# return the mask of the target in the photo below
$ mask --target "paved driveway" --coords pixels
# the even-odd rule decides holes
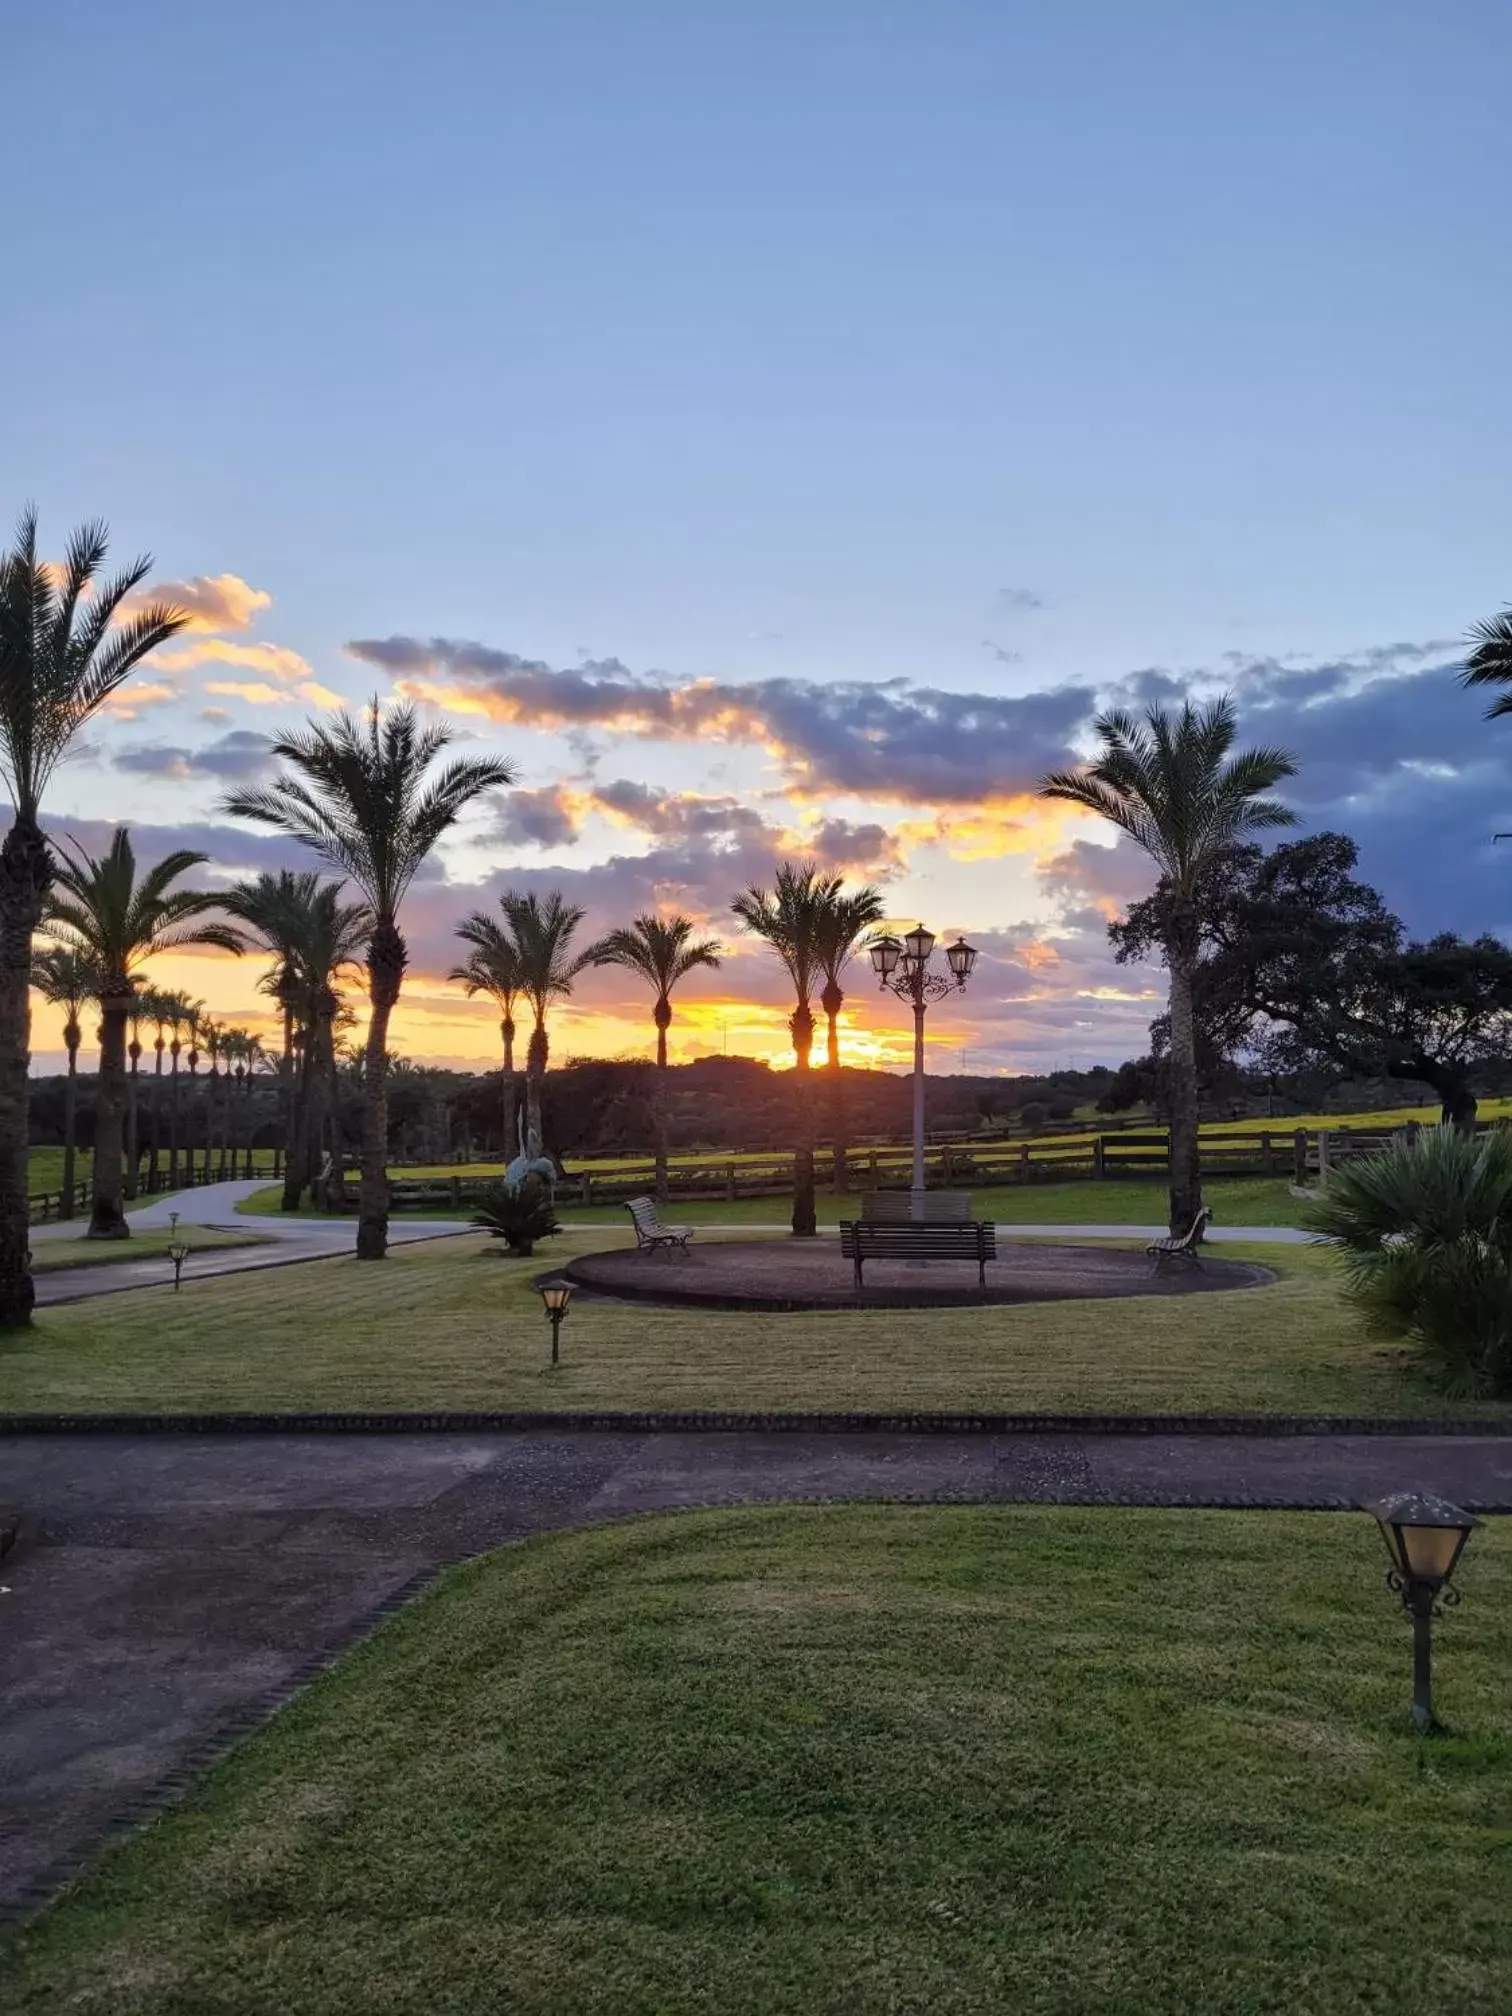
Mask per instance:
[[[0,1499],[21,1504],[43,1524],[40,1544],[5,1572],[0,1623],[0,1909],[48,1886],[62,1861],[92,1846],[115,1817],[209,1753],[231,1728],[249,1726],[360,1630],[379,1607],[449,1561],[539,1531],[651,1509],[830,1497],[1069,1502],[1349,1504],[1404,1485],[1441,1490],[1476,1508],[1512,1507],[1512,1437],[1320,1437],[556,1432],[402,1435],[43,1435],[0,1438]]]

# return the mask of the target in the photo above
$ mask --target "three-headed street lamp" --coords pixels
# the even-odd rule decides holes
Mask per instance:
[[[912,1003],[914,1016],[914,1060],[911,1216],[923,1218],[924,1172],[924,1017],[929,1003],[963,990],[979,954],[960,937],[944,951],[949,975],[929,970],[936,943],[934,935],[921,923],[901,939],[885,934],[872,942],[868,952],[881,987]]]
[[[1460,1599],[1449,1582],[1471,1532],[1479,1522],[1471,1514],[1437,1496],[1400,1493],[1368,1507],[1378,1521],[1392,1564],[1387,1580],[1413,1621],[1414,1689],[1412,1720],[1419,1733],[1427,1734],[1438,1728],[1432,1697],[1431,1648],[1432,1620]]]

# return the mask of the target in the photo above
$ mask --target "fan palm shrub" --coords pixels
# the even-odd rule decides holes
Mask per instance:
[[[559,1234],[561,1229],[548,1194],[538,1178],[530,1176],[517,1191],[510,1191],[501,1184],[491,1186],[481,1196],[471,1221],[473,1225],[504,1241],[512,1257],[531,1257],[536,1241]]]
[[[1307,1210],[1308,1228],[1341,1257],[1346,1294],[1361,1312],[1373,1335],[1409,1344],[1426,1375],[1446,1392],[1461,1397],[1512,1397],[1512,1130],[1498,1128],[1476,1137],[1451,1127],[1436,1127],[1399,1138],[1378,1154],[1348,1160],[1331,1171],[1326,1188]]]

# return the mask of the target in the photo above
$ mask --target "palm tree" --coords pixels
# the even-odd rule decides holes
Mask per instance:
[[[338,1085],[335,1028],[344,1009],[338,989],[348,969],[360,963],[372,929],[372,914],[365,904],[341,902],[341,884],[321,883],[308,907],[299,943],[297,1012],[300,1058],[300,1115],[297,1139],[296,1182],[292,1204],[286,1180],[283,1209],[296,1209],[304,1185],[317,1186],[317,1202],[327,1210],[340,1181],[336,1172]],[[324,1183],[319,1175],[329,1150],[333,1175]]]
[[[732,911],[751,933],[763,939],[778,955],[793,985],[798,1002],[789,1022],[798,1073],[809,1073],[815,1025],[810,1000],[821,965],[820,956],[824,919],[840,892],[841,877],[821,874],[814,863],[783,862],[778,868],[773,891],[753,886],[732,899]],[[792,1230],[797,1237],[816,1235],[813,1108],[800,1074]]]
[[[1152,705],[1140,721],[1121,711],[1097,718],[1098,755],[1085,769],[1047,774],[1040,784],[1041,795],[1078,805],[1108,820],[1148,854],[1157,867],[1168,902],[1164,954],[1168,971],[1171,1076],[1169,1224],[1173,1236],[1185,1235],[1201,1208],[1198,1087],[1193,991],[1202,927],[1198,896],[1202,876],[1226,851],[1254,832],[1295,823],[1290,809],[1263,794],[1297,768],[1289,755],[1277,747],[1231,754],[1238,726],[1232,700],[1226,695],[1203,706],[1187,701],[1175,717]]]
[[[560,891],[552,891],[543,901],[534,893],[526,894],[513,890],[503,892],[500,901],[519,976],[519,991],[532,1007],[533,1025],[527,1048],[527,1129],[539,1142],[542,1137],[541,1106],[542,1084],[549,1060],[547,1017],[552,1001],[569,997],[576,976],[594,962],[598,949],[595,944],[574,955],[571,944],[586,914],[581,907],[566,903]]]
[[[515,1149],[516,1095],[513,1048],[516,1031],[513,1010],[522,988],[516,949],[505,927],[484,912],[473,912],[459,925],[457,935],[473,948],[465,962],[449,971],[448,980],[464,985],[469,997],[487,993],[500,1009],[503,1052],[503,1152],[506,1163]]]
[[[1487,719],[1512,714],[1512,606],[1493,617],[1472,626],[1471,637],[1474,646],[1461,673],[1461,682],[1467,686],[1499,686],[1505,689],[1487,711]]]
[[[283,1113],[284,1149],[284,1210],[298,1209],[300,1187],[294,1170],[298,1157],[299,1100],[295,1077],[295,1039],[301,983],[300,968],[301,941],[308,931],[310,909],[322,884],[316,871],[295,872],[285,869],[276,874],[265,872],[232,888],[222,901],[226,913],[248,927],[250,944],[270,956],[274,964],[258,985],[277,1002],[282,1022],[282,1048],[278,1066]]]
[[[490,758],[458,758],[428,780],[431,764],[454,740],[453,730],[438,725],[422,728],[415,707],[401,704],[384,716],[376,699],[361,718],[342,711],[329,725],[313,724],[275,739],[272,753],[290,768],[267,787],[233,793],[224,809],[292,835],[313,848],[355,885],[373,913],[367,951],[370,1011],[363,1102],[362,1170],[357,1245],[358,1258],[383,1259],[387,1244],[387,1046],[390,1017],[400,994],[408,951],[397,920],[401,902],[420,866],[467,806],[483,792],[510,784],[517,774],[509,762]]]
[[[130,1041],[128,1047],[129,1066],[125,1138],[125,1167],[124,1192],[128,1200],[137,1198],[139,1182],[139,1069],[142,1050],[141,1034],[143,1021],[151,1012],[149,999],[139,992],[134,999],[129,1014]]]
[[[209,1063],[209,1073],[204,1098],[205,1131],[202,1179],[207,1185],[212,1179],[212,1163],[214,1156],[221,1058],[226,1025],[205,1014],[198,1021],[197,1036]],[[223,1149],[218,1176],[224,1176],[224,1153]],[[191,1070],[193,1066],[193,1053],[191,1053]]]
[[[143,961],[156,954],[190,945],[213,945],[239,951],[239,939],[223,925],[200,921],[219,901],[215,895],[171,887],[182,875],[206,862],[206,855],[178,849],[139,876],[127,827],[117,827],[109,850],[97,860],[72,847],[58,866],[46,914],[49,927],[61,944],[88,960],[97,972],[102,1022],[89,1238],[122,1238],[130,1235],[123,1208],[123,1136],[126,1028]]]
[[[596,949],[595,964],[622,967],[646,980],[655,993],[653,1017],[657,1032],[656,1129],[655,1186],[657,1199],[665,1200],[668,1193],[667,1161],[667,1030],[672,1019],[671,992],[678,981],[697,968],[719,968],[721,948],[715,939],[695,940],[695,923],[681,913],[664,920],[651,913],[637,917],[630,928],[612,931]]]
[[[171,1031],[169,1050],[171,1063],[170,1086],[168,1183],[170,1191],[178,1190],[180,1177],[179,1151],[182,1133],[181,1115],[180,1060],[183,1047],[183,1033],[187,1030],[192,1035],[203,1004],[196,1002],[182,989],[162,995]]]
[[[64,1148],[61,1217],[72,1218],[75,1210],[77,1058],[82,1036],[79,1018],[86,1001],[95,995],[95,974],[87,958],[63,946],[46,946],[34,952],[32,984],[46,1002],[65,1009],[64,1039],[68,1055],[64,1116]]]
[[[854,954],[864,934],[883,919],[885,908],[880,891],[874,885],[866,885],[849,895],[837,889],[820,920],[817,963],[824,980],[819,1002],[827,1019],[827,1067],[831,1089],[831,1121],[833,1140],[833,1183],[836,1194],[844,1194],[848,1180],[845,1134],[844,1093],[840,1059],[838,1021],[845,997],[840,977]]]
[[[122,605],[149,573],[152,562],[145,556],[111,579],[100,578],[109,539],[103,524],[84,525],[71,536],[61,567],[51,568],[37,555],[37,515],[29,508],[21,516],[12,550],[0,558],[0,775],[12,799],[13,819],[0,850],[0,1328],[29,1323],[34,1299],[29,1262],[28,1139],[29,995],[33,937],[46,911],[55,865],[39,823],[47,785],[74,736],[151,650],[173,636],[188,618],[162,602],[125,614]]]
[[[153,1022],[156,1032],[153,1044],[155,1059],[153,1086],[152,1133],[148,1171],[148,1191],[155,1193],[158,1185],[162,1123],[162,1080],[163,1055],[166,1045],[165,1031],[172,1016],[172,998],[163,991],[149,988],[137,997],[145,1013]]]

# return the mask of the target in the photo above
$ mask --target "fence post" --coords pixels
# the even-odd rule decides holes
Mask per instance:
[[[1093,1170],[1094,1180],[1102,1180],[1105,1175],[1105,1151],[1104,1136],[1099,1132],[1093,1139]]]
[[[737,1193],[736,1188],[736,1163],[732,1160],[727,1164],[725,1188],[726,1201],[735,1201]]]
[[[1293,1133],[1293,1178],[1297,1187],[1305,1186],[1307,1174],[1307,1132],[1299,1127]]]
[[[452,1207],[460,1211],[461,1205],[461,1179],[457,1177],[452,1177],[449,1184]]]
[[[1264,1131],[1260,1136],[1265,1173],[1269,1175],[1274,1173],[1275,1164],[1272,1137],[1269,1131]]]
[[[1329,1173],[1330,1165],[1330,1130],[1323,1129],[1318,1131],[1318,1168],[1319,1188],[1324,1187]]]
[[[585,1208],[592,1206],[592,1173],[585,1168],[582,1179],[582,1203]]]

